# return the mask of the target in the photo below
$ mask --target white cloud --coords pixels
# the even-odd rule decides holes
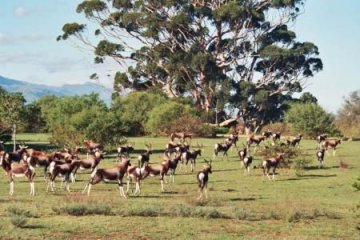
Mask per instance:
[[[19,17],[24,16],[32,12],[32,10],[31,9],[27,9],[23,7],[19,7],[15,9],[14,14],[14,15]]]

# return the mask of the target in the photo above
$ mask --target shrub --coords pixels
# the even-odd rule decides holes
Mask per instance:
[[[360,175],[357,179],[357,181],[355,181],[352,185],[355,189],[359,191],[360,189]]]
[[[194,135],[203,137],[206,136],[210,136],[212,135],[212,131],[211,127],[207,126],[201,122],[200,118],[188,114],[179,117],[171,122],[170,122],[166,129],[163,131],[167,134],[169,134],[173,132],[186,132],[193,133]]]
[[[11,215],[10,222],[16,227],[22,228],[26,226],[27,222],[27,218],[25,216],[21,215],[13,215],[12,217]]]
[[[14,215],[28,217],[36,218],[40,217],[36,214],[35,214],[28,210],[21,209],[15,206],[11,206],[7,208],[7,212],[8,211],[10,215]]]
[[[75,216],[96,215],[112,215],[111,209],[109,206],[98,204],[94,205],[76,204],[71,204],[73,205],[68,205],[60,207],[53,207],[52,210],[58,214],[66,214]]]
[[[264,131],[268,130],[272,132],[279,132],[283,135],[289,135],[290,133],[290,131],[287,124],[283,122],[276,122],[274,123],[268,124],[263,126],[262,129],[262,131]]]

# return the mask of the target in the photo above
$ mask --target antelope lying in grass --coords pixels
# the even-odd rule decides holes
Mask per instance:
[[[14,177],[26,177],[30,184],[30,195],[34,196],[35,194],[35,188],[34,181],[35,173],[35,169],[27,163],[27,162],[14,165],[9,162],[5,158],[6,153],[2,150],[0,153],[0,164],[10,179],[10,189],[9,194],[12,196],[14,192]]]
[[[322,168],[323,166],[324,157],[325,153],[325,149],[324,148],[322,149],[318,151],[317,150],[316,157],[317,155],[317,159],[319,162],[319,168]]]
[[[148,164],[150,159],[150,155],[152,154],[152,146],[153,145],[149,144],[144,145],[146,146],[145,152],[138,157],[138,165],[141,167],[143,167],[144,164]]]
[[[274,182],[275,178],[275,172],[278,167],[280,163],[280,161],[283,161],[284,159],[284,153],[278,153],[276,157],[270,158],[267,159],[263,161],[262,165],[263,169],[263,176],[267,175],[268,179],[271,180],[269,174],[269,173],[272,168],[272,179]]]
[[[87,184],[82,192],[83,194],[87,189],[87,193],[88,197],[90,195],[91,187],[101,181],[117,181],[119,186],[120,196],[126,198],[126,196],[123,189],[123,178],[124,176],[127,172],[128,168],[131,164],[130,163],[130,159],[126,158],[123,158],[118,166],[113,168],[105,169],[101,168],[96,170],[92,172],[91,177],[91,178]]]
[[[206,160],[204,161],[208,164],[205,165],[203,170],[197,173],[196,179],[197,179],[199,190],[199,197],[196,199],[199,201],[204,201],[204,195],[206,200],[208,198],[207,193],[207,188],[209,176],[208,175],[212,173],[211,160],[210,163]]]
[[[333,149],[333,154],[334,158],[336,154],[336,149],[337,145],[341,144],[341,139],[333,139],[331,140],[326,140],[324,141],[323,146],[326,150],[326,151],[329,156],[328,149]]]

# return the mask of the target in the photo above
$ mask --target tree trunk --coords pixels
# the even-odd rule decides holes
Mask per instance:
[[[17,151],[16,150],[16,125],[14,122],[13,127],[13,152]]]

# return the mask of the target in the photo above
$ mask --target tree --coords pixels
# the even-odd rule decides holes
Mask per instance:
[[[68,23],[63,26],[63,33],[56,39],[65,40],[73,37],[94,50],[96,63],[103,63],[106,58],[111,58],[123,66],[128,66],[126,71],[116,73],[114,80],[114,88],[119,94],[127,89],[139,90],[160,89],[169,97],[190,96],[198,110],[208,112],[215,108],[217,113],[227,107],[237,108],[237,116],[242,118],[247,122],[259,124],[266,122],[267,114],[274,110],[283,93],[290,95],[294,92],[301,92],[303,81],[322,69],[322,62],[318,57],[318,48],[312,42],[297,42],[295,33],[287,27],[295,22],[305,1],[301,0],[257,0],[235,1],[203,0],[147,0],[128,0],[87,0],[78,5],[77,12],[85,15],[95,26],[78,23]],[[92,26],[94,37],[87,37],[87,31],[92,31]]]
[[[16,149],[16,134],[18,126],[23,122],[23,117],[25,100],[22,94],[20,93],[11,93],[7,92],[0,87],[0,118],[2,121],[3,126],[2,126],[5,130],[7,129],[11,129],[13,137],[13,151],[17,150]]]
[[[341,107],[338,111],[337,116],[337,125],[343,133],[347,136],[351,137],[356,136],[360,136],[360,90],[356,90],[358,91],[351,92],[348,97],[344,99],[344,102]]]
[[[312,103],[304,103],[300,104],[296,104],[292,105],[290,109],[285,113],[285,120],[295,132],[303,134],[312,138],[314,138],[319,135],[325,133],[332,135],[339,135],[340,133],[337,129],[334,123],[335,117],[331,114],[326,112],[320,105]]]

